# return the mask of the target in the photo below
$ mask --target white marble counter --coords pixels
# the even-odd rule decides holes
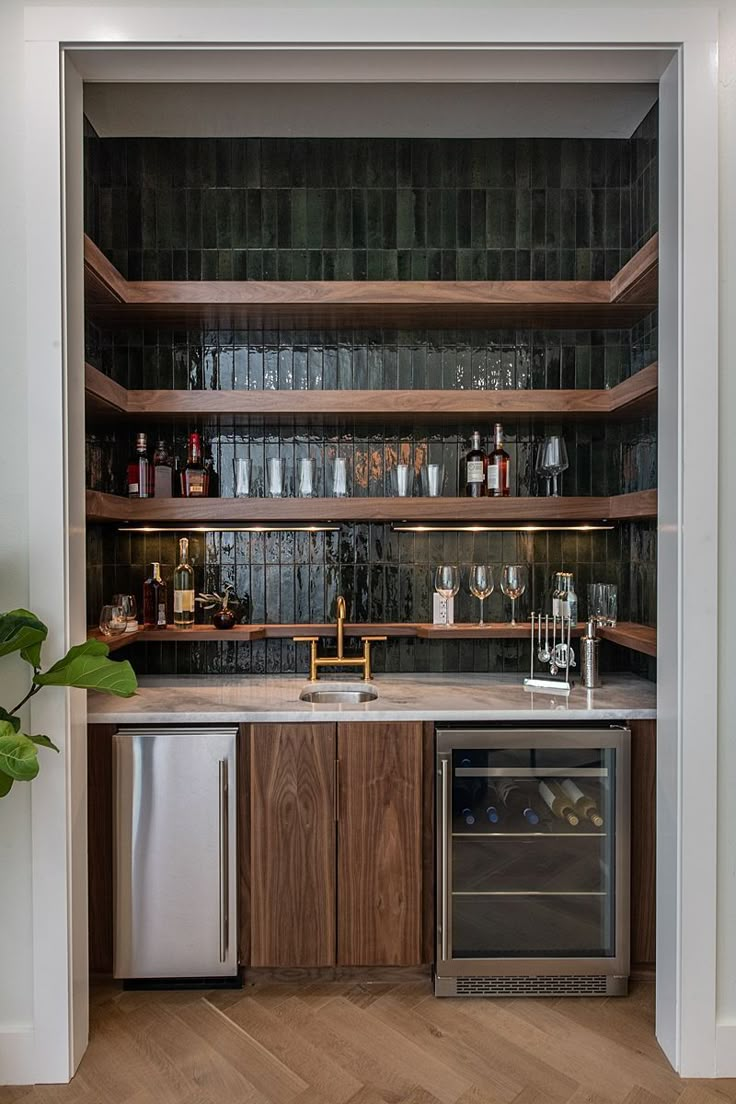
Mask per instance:
[[[370,685],[379,692],[376,700],[358,705],[315,705],[298,700],[300,693],[308,684],[304,678],[288,676],[178,676],[141,678],[139,691],[134,698],[122,699],[90,692],[88,696],[88,723],[157,723],[361,721],[416,720],[438,722],[533,721],[557,720],[586,721],[656,718],[656,684],[632,675],[612,675],[604,679],[602,688],[591,692],[577,687],[567,695],[525,691],[521,675],[415,675],[378,675]],[[322,688],[339,682],[327,677],[318,684]],[[341,686],[363,685],[351,681],[339,680]]]

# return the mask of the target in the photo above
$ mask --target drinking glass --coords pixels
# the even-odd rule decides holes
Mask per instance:
[[[441,565],[437,567],[435,574],[435,590],[443,599],[448,600],[455,597],[458,593],[460,588],[460,579],[459,570],[456,565]]]
[[[284,497],[285,493],[285,460],[277,457],[271,457],[266,460],[266,479],[267,493],[269,497]]]
[[[103,606],[100,614],[99,623],[99,627],[101,631],[105,636],[114,637],[120,636],[126,632],[127,624],[126,612],[123,606],[119,605],[112,605],[108,604]]]
[[[335,497],[348,497],[348,484],[347,461],[344,457],[335,457],[332,466],[332,495]]]
[[[470,570],[469,586],[470,592],[480,601],[480,615],[479,624],[484,625],[484,617],[483,615],[485,599],[493,593],[494,587],[494,581],[492,569],[489,565],[473,565]]]
[[[528,573],[526,565],[520,564],[508,564],[503,567],[501,583],[501,589],[504,595],[510,598],[512,604],[511,625],[516,625],[515,612],[515,601],[524,594],[527,585]]]
[[[569,465],[565,442],[563,436],[556,435],[545,438],[543,443],[542,466],[542,474],[551,477],[552,485],[551,496],[559,496],[558,483],[558,476],[568,469]]]
[[[138,630],[137,611],[137,605],[135,596],[128,594],[115,594],[112,601],[113,606],[122,607],[126,620],[125,632],[132,632]]]
[[[411,465],[404,463],[398,463],[391,469],[390,476],[390,483],[392,492],[394,496],[403,497],[408,497],[412,495],[412,477],[413,473]]]
[[[545,465],[545,447],[546,441],[542,441],[537,447],[535,462],[535,470],[538,476],[546,480],[546,496],[550,496],[550,484],[551,476]]]
[[[233,461],[234,469],[234,477],[235,497],[249,497],[251,493],[252,483],[252,462],[250,458],[238,458]]]
[[[431,497],[438,497],[442,495],[445,482],[445,470],[444,465],[437,463],[428,463],[422,466],[421,473],[421,486],[423,495]]]
[[[611,584],[593,583],[588,585],[588,617],[599,624],[615,627],[617,620],[617,586]]]
[[[297,487],[296,492],[299,497],[313,497],[316,493],[316,462],[314,458],[300,458],[297,462]]]

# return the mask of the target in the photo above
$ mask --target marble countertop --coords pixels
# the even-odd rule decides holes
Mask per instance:
[[[94,693],[88,694],[88,720],[89,724],[253,722],[393,721],[406,720],[449,722],[560,720],[562,716],[569,721],[645,719],[656,718],[656,684],[632,675],[612,675],[604,678],[602,687],[592,692],[576,686],[568,695],[523,689],[521,675],[420,674],[412,675],[378,675],[369,685],[378,691],[377,699],[363,704],[316,705],[298,700],[302,689],[311,685],[304,678],[289,676],[177,676],[141,678],[139,692],[130,700]],[[317,685],[321,688],[338,684],[342,687],[366,685],[352,681],[324,678]]]

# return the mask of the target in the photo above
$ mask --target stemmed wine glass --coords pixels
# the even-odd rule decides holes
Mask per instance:
[[[460,588],[460,581],[459,570],[456,565],[441,565],[437,567],[435,574],[435,590],[443,599],[448,600],[455,597],[458,593]]]
[[[568,457],[564,438],[558,435],[554,435],[544,439],[537,456],[537,471],[545,477],[548,481],[547,493],[549,494],[549,479],[552,483],[551,496],[559,496],[558,483],[558,476],[564,472],[569,466]]]
[[[480,615],[479,624],[484,625],[484,600],[492,594],[494,589],[494,580],[491,566],[486,565],[473,565],[470,570],[469,587],[471,594],[480,600]]]
[[[504,595],[510,598],[512,604],[511,625],[516,625],[515,612],[515,601],[524,594],[527,585],[528,573],[526,565],[520,564],[508,564],[503,567],[501,583],[501,589]]]

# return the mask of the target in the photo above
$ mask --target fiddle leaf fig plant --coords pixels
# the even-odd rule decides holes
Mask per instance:
[[[39,734],[31,735],[22,732],[19,712],[24,704],[37,694],[44,686],[65,686],[90,689],[125,697],[135,694],[137,687],[136,677],[129,661],[110,661],[108,646],[101,641],[91,640],[72,648],[46,671],[42,670],[41,650],[48,633],[47,626],[28,610],[18,609],[0,615],[0,657],[17,652],[33,669],[31,687],[21,701],[9,711],[0,705],[0,799],[7,794],[15,781],[31,781],[40,771],[36,748],[41,747],[58,752],[58,748],[47,736]]]

